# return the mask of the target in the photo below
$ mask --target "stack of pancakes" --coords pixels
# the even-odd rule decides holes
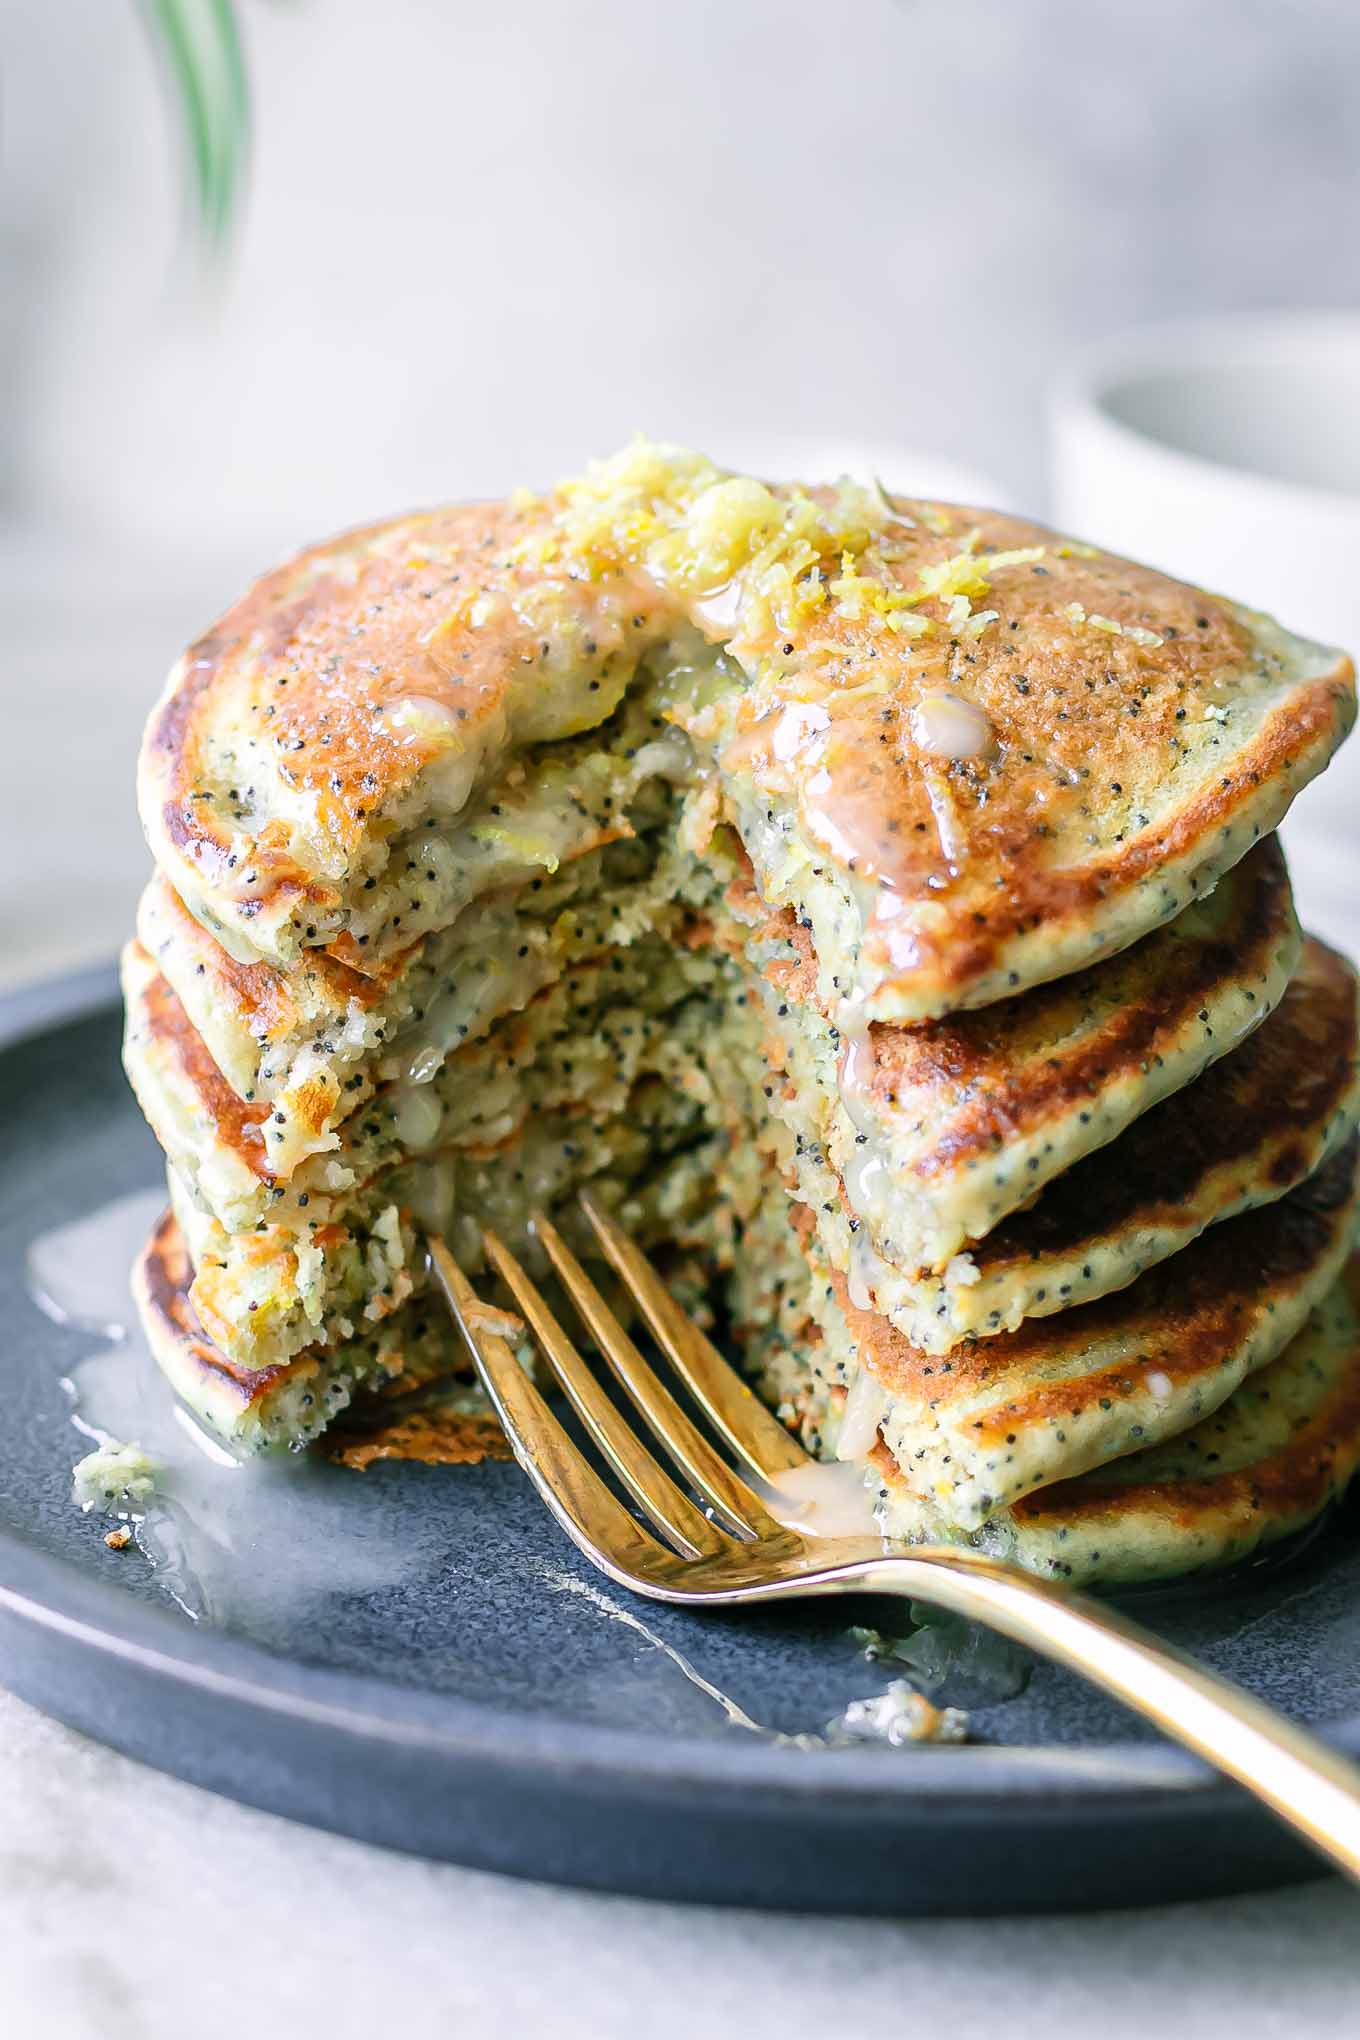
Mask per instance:
[[[1357,991],[1351,965],[1299,931],[1275,826],[1354,720],[1350,662],[1261,616],[1025,522],[840,485],[771,488],[679,450],[639,444],[546,495],[415,515],[341,537],[267,576],[178,664],[148,727],[139,775],[143,817],[157,864],[125,962],[128,1071],[170,1161],[171,1203],[136,1274],[147,1332],[178,1393],[238,1448],[304,1443],[355,1396],[445,1376],[461,1357],[430,1292],[421,1234],[437,1230],[476,1275],[488,1224],[534,1259],[531,1214],[548,1211],[586,1253],[575,1200],[585,1184],[665,1261],[685,1297],[715,1299],[749,1370],[816,1450],[864,1465],[892,1537],[962,1537],[1067,1577],[1122,1579],[1221,1564],[1317,1515],[1360,1460],[1360,1281],[1347,1270],[1357,1203]]]

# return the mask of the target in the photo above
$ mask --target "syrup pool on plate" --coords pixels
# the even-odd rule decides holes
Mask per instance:
[[[32,1242],[27,1260],[30,1290],[50,1318],[94,1335],[96,1342],[62,1384],[71,1401],[72,1462],[113,1443],[139,1447],[155,1470],[151,1491],[118,1507],[162,1589],[188,1618],[285,1649],[290,1636],[348,1596],[398,1592],[404,1585],[477,1572],[477,1550],[461,1550],[440,1511],[392,1506],[377,1472],[353,1472],[314,1452],[237,1457],[201,1427],[172,1393],[141,1331],[129,1290],[129,1272],[163,1206],[161,1191],[123,1197]],[[806,1747],[873,1741],[889,1744],[958,1733],[957,1719],[920,1704],[920,1681],[905,1658],[866,1647],[849,1629],[828,1670],[827,1694],[838,1711],[794,1736],[764,1726],[751,1699],[739,1704],[661,1633],[647,1610],[607,1583],[579,1577],[566,1563],[541,1570],[537,1583],[595,1624],[609,1641],[598,1675],[608,1686],[608,1712],[622,1727],[667,1724],[674,1731],[746,1734]],[[781,1477],[771,1500],[808,1535],[872,1535],[869,1499],[852,1468],[812,1466]],[[476,1466],[438,1468],[451,1480],[477,1476]]]

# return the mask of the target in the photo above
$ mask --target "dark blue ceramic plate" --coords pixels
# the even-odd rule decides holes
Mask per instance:
[[[895,1619],[870,1606],[704,1617],[633,1602],[599,1581],[568,1547],[513,1467],[306,1469],[297,1498],[317,1546],[299,1573],[292,1539],[241,1555],[227,1586],[189,1618],[139,1551],[113,1553],[68,1500],[76,1444],[63,1380],[98,1341],[88,1330],[51,1322],[28,1297],[23,1266],[33,1238],[157,1180],[158,1155],[121,1077],[112,980],[103,971],[0,1001],[0,1273],[8,1306],[0,1362],[6,1445],[0,1495],[0,1676],[19,1694],[88,1733],[152,1764],[244,1801],[370,1841],[511,1873],[655,1896],[839,1912],[974,1913],[1130,1904],[1247,1888],[1308,1874],[1312,1861],[1242,1795],[1068,1677],[1036,1665],[1020,1692],[1006,1665],[947,1652],[943,1698],[970,1704],[977,1747],[829,1746],[823,1731],[850,1701],[883,1691],[892,1670],[866,1660],[844,1623]],[[1145,1621],[1352,1750],[1360,1750],[1360,1531],[1343,1517],[1289,1562],[1141,1603]]]

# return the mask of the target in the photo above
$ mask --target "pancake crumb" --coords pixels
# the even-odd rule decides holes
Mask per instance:
[[[463,1412],[412,1413],[350,1442],[333,1435],[323,1448],[330,1460],[360,1472],[378,1461],[401,1460],[433,1465],[475,1465],[487,1460],[508,1460],[511,1456],[509,1444],[495,1416]]]
[[[885,1742],[892,1747],[918,1743],[957,1744],[968,1740],[968,1721],[965,1711],[952,1707],[939,1708],[903,1680],[896,1680],[880,1695],[851,1702],[836,1721],[828,1725],[827,1736],[833,1742]]]

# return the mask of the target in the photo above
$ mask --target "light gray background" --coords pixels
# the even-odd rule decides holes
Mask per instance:
[[[1360,9],[1339,0],[862,0],[842,8],[823,0],[499,0],[243,0],[259,108],[254,204],[231,277],[195,300],[166,288],[176,220],[167,179],[169,136],[128,0],[6,0],[15,25],[7,107],[14,271],[15,485],[27,497],[166,537],[189,529],[220,545],[224,526],[297,531],[558,471],[637,428],[715,443],[757,427],[918,443],[969,458],[1025,492],[1042,486],[1040,394],[1054,357],[1074,340],[1170,313],[1303,302],[1353,303],[1360,292],[1360,124],[1355,120]]]
[[[790,443],[869,448],[909,487],[915,449],[963,461],[1021,508],[1045,502],[1043,388],[1073,343],[1148,319],[1229,308],[1360,301],[1360,7],[1350,0],[755,0],[241,0],[256,98],[257,143],[249,205],[231,265],[207,275],[183,248],[174,132],[133,0],[0,0],[4,179],[0,186],[0,823],[23,848],[23,884],[0,882],[0,975],[31,974],[108,946],[129,918],[144,861],[129,794],[136,730],[172,654],[259,568],[297,541],[407,505],[552,478],[641,428],[743,459]]]
[[[1360,301],[1360,7],[1351,0],[873,0],[497,0],[309,0],[244,6],[259,121],[251,203],[231,267],[206,276],[182,250],[171,132],[132,0],[2,0],[0,263],[0,977],[8,981],[109,951],[128,923],[145,862],[130,803],[135,732],[169,659],[254,570],[296,540],[412,503],[549,478],[640,428],[733,455],[795,442],[875,448],[907,487],[914,449],[966,463],[1014,503],[1044,506],[1044,383],[1072,343],[1146,320],[1211,310]],[[934,2033],[1306,2040],[1354,2025],[1359,1914],[1336,1887],[1131,1919],[925,1928],[784,1922],[585,1899],[387,1858],[212,1801],[83,1743],[0,1696],[0,2030],[41,2040],[107,2035],[459,2033],[829,2035],[884,2026]]]

